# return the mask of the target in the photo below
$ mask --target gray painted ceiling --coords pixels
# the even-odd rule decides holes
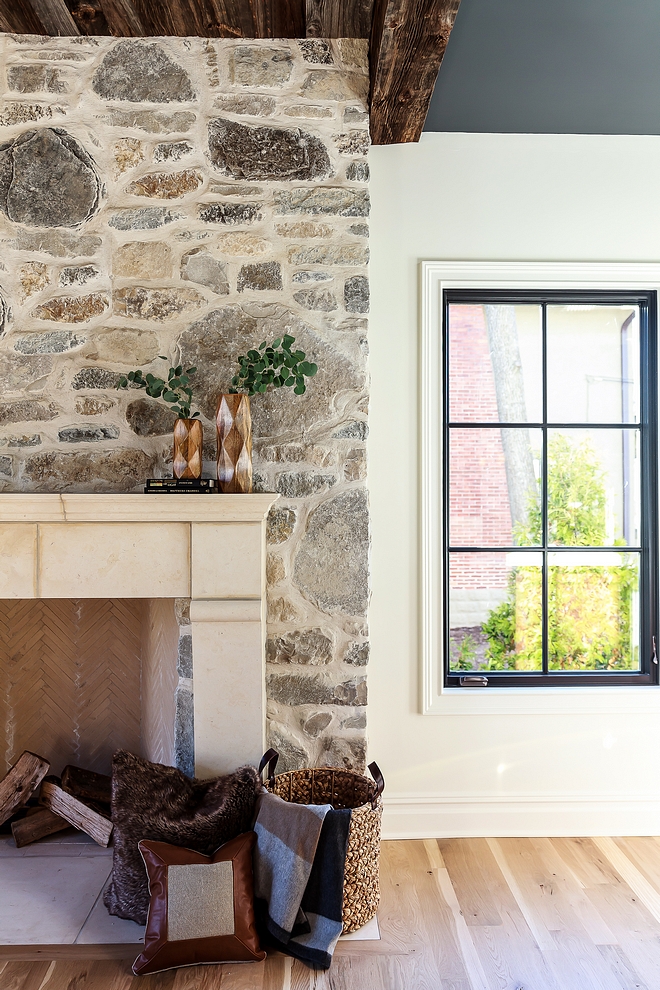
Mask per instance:
[[[660,134],[660,0],[462,0],[437,81],[425,129],[432,131],[639,134]]]

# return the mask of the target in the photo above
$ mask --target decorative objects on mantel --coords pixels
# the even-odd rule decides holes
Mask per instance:
[[[253,474],[252,463],[252,441],[250,399],[248,395],[232,394],[222,394],[219,399],[216,414],[217,442],[217,479],[222,493],[248,493],[252,491]]]
[[[191,415],[191,407],[193,391],[190,385],[190,376],[196,372],[195,366],[184,370],[182,366],[174,367],[170,366],[167,381],[150,373],[144,374],[138,369],[120,377],[117,383],[117,389],[137,388],[144,389],[151,398],[161,399],[168,404],[177,416],[173,430],[173,473],[175,479],[201,479],[202,464],[203,430],[198,410]],[[165,356],[160,355],[161,360],[168,360]]]

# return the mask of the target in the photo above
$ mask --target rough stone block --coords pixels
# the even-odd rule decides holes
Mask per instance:
[[[267,520],[267,542],[270,544],[278,544],[286,541],[292,534],[295,526],[296,518],[296,514],[294,510],[290,508],[273,507],[270,511]],[[2,421],[2,406],[0,406],[0,424]]]
[[[339,135],[334,138],[338,152],[343,155],[354,156],[364,156],[368,154],[370,142],[368,131],[355,129]]]
[[[369,312],[370,304],[370,297],[369,282],[367,276],[355,276],[346,280],[344,287],[344,304],[347,311],[355,313],[365,313]]]
[[[290,247],[288,251],[288,259],[290,263],[295,265],[316,264],[351,266],[367,266],[369,259],[369,252],[367,247],[360,244],[353,243],[344,245],[328,244]]]
[[[230,57],[229,65],[230,79],[235,84],[248,87],[258,87],[281,88],[290,79],[293,67],[293,61],[291,51],[287,48],[282,47],[278,48],[259,45],[252,46],[244,45],[235,48]]]
[[[308,221],[301,221],[293,223],[276,225],[276,232],[281,236],[289,238],[328,238],[332,236],[333,228],[326,224],[319,224]]]
[[[359,101],[365,105],[368,99],[369,79],[366,74],[351,72],[340,72],[331,69],[327,70],[318,69],[310,72],[307,76],[301,88],[301,95],[310,99],[318,99],[332,101]]]
[[[344,479],[349,482],[364,480],[367,475],[367,451],[362,447],[361,449],[354,449],[349,451],[346,456],[343,469]]]
[[[135,138],[125,137],[116,142],[113,148],[116,172],[120,175],[140,164],[144,159],[144,147],[141,141]]]
[[[363,643],[354,643],[350,645],[343,658],[345,663],[355,666],[365,666],[369,663],[370,648],[370,644],[367,642]]]
[[[76,398],[75,409],[79,415],[93,416],[100,415],[105,415],[115,404],[112,400],[86,396]]]
[[[101,193],[101,183],[94,161],[79,141],[60,128],[44,128],[24,132],[0,149],[0,209],[11,220],[28,226],[47,227],[74,227],[89,219],[98,209]]]
[[[268,698],[281,704],[292,706],[307,704],[319,705],[330,704],[342,706],[364,706],[367,699],[366,677],[358,677],[336,684],[326,674],[316,673],[306,673],[271,673],[267,675],[266,689]]]
[[[363,772],[366,764],[366,740],[362,738],[352,738],[334,737],[326,740],[318,761],[318,766],[338,767],[344,769]]]
[[[214,243],[223,254],[234,256],[253,257],[269,253],[272,249],[272,243],[264,238],[247,232],[239,231],[218,235]]]
[[[333,215],[348,217],[361,217],[369,215],[369,198],[367,190],[355,190],[338,187],[326,187],[319,189],[274,190],[275,213],[283,215],[290,214]]]
[[[135,367],[150,363],[158,355],[159,347],[158,335],[154,331],[135,328],[106,328],[98,332],[89,340],[85,355],[88,360],[113,363]]]
[[[14,342],[14,350],[24,354],[46,354],[63,353],[81,346],[85,343],[86,338],[70,331],[61,330],[42,333],[32,333],[16,338]]]
[[[332,712],[317,712],[302,721],[302,728],[304,732],[312,738],[316,738],[329,726],[333,719]]]
[[[54,113],[61,115],[65,114],[64,108],[41,104],[16,103],[4,104],[0,109],[0,126],[11,126],[51,119]]]
[[[259,203],[213,203],[200,206],[198,210],[199,218],[202,222],[230,225],[249,224],[262,219]]]
[[[346,424],[332,434],[333,438],[338,439],[348,439],[364,441],[368,438],[369,431],[367,422],[363,420],[357,420]]]
[[[61,75],[61,69],[47,65],[14,65],[8,67],[7,72],[8,88],[19,93],[46,92],[53,93],[61,93],[66,92],[67,86]]]
[[[366,183],[370,181],[370,169],[368,163],[364,162],[350,162],[346,168],[346,177],[348,181]]]
[[[181,260],[181,278],[206,286],[216,293],[223,295],[229,293],[229,284],[225,265],[218,261],[203,248],[196,248],[183,256]]]
[[[214,102],[214,107],[229,113],[240,115],[261,116],[270,116],[275,112],[277,104],[273,97],[259,94],[230,94],[217,97]]]
[[[185,634],[179,636],[177,659],[177,671],[180,677],[189,678],[193,678],[192,634]]]
[[[140,437],[171,435],[174,427],[176,416],[169,408],[152,399],[138,399],[128,404],[126,411],[126,420],[132,431]]]
[[[40,446],[43,440],[39,434],[30,435],[15,436],[4,438],[0,443],[5,444],[11,448],[22,448]]]
[[[297,42],[305,62],[316,64],[333,64],[333,59],[331,46],[330,42],[324,39],[316,38],[306,38]]]
[[[161,143],[156,146],[154,150],[154,161],[159,162],[178,161],[182,158],[193,153],[194,149],[193,145],[186,141],[173,142]]]
[[[119,41],[103,59],[92,80],[92,87],[99,96],[108,100],[118,100],[134,102],[164,103],[193,101],[195,97],[190,80],[186,72],[174,62],[160,45],[147,43],[144,39]]]
[[[204,304],[205,298],[193,289],[153,289],[137,286],[115,290],[113,294],[114,314],[129,318],[142,319],[161,322],[198,308]]]
[[[354,106],[345,107],[344,114],[344,123],[349,124],[362,123],[360,124],[368,125],[369,121],[369,116],[368,111],[362,108]]]
[[[339,612],[351,615],[365,615],[369,597],[368,557],[369,553],[369,524],[367,494],[362,488],[341,493],[323,502],[309,513],[306,531],[295,555],[294,568],[294,582],[301,592],[319,608],[329,613]]]
[[[59,283],[61,287],[83,285],[95,278],[99,277],[101,273],[99,268],[94,265],[87,265],[83,266],[72,266],[64,268],[61,272],[59,278]]]
[[[46,264],[39,262],[27,262],[18,269],[18,276],[22,291],[23,300],[27,298],[31,295],[44,289],[51,282],[51,277],[49,268]]]
[[[293,498],[302,498],[322,491],[326,491],[335,484],[335,478],[330,475],[323,475],[301,472],[285,472],[277,475],[275,485],[276,491],[283,496]]]
[[[266,645],[266,658],[267,662],[279,664],[302,664],[320,666],[330,663],[333,658],[333,642],[331,637],[318,628],[298,630],[273,638],[268,639]]]
[[[13,461],[12,457],[5,455],[0,455],[0,475],[7,477],[13,477]]]
[[[341,722],[341,729],[366,729],[366,712],[362,712],[351,716]]]
[[[283,289],[281,267],[278,262],[265,262],[241,266],[237,281],[237,288],[239,292],[250,290],[257,291],[274,290],[278,291]]]
[[[268,553],[266,563],[266,581],[270,587],[283,581],[286,576],[286,572],[282,558],[278,554]]]
[[[354,38],[343,38],[338,41],[342,59],[345,65],[356,66],[364,71],[368,71],[368,55],[369,43],[368,39]]]
[[[167,243],[156,241],[131,241],[120,246],[115,253],[113,259],[113,272],[115,276],[127,278],[151,279],[170,278],[173,272],[171,249]]]
[[[196,120],[196,115],[188,111],[178,111],[170,114],[151,110],[121,110],[109,108],[105,115],[101,118],[103,122],[122,129],[135,128],[147,132],[168,134],[179,133],[184,134],[190,130]]]
[[[294,299],[302,306],[306,309],[325,312],[330,312],[336,310],[338,306],[336,297],[332,291],[325,289],[311,288],[298,291],[294,293]]]
[[[68,443],[93,442],[99,442],[104,440],[115,439],[119,438],[119,429],[115,426],[91,427],[68,427],[64,428],[58,432],[58,441]]]
[[[142,451],[131,449],[100,450],[71,453],[43,452],[28,456],[24,466],[24,477],[40,486],[42,491],[56,491],[63,490],[82,491],[107,490],[108,485],[115,491],[128,491],[144,484],[144,480],[149,477],[154,467],[154,459]]]
[[[331,107],[306,104],[296,104],[287,107],[285,111],[286,116],[295,118],[314,119],[326,119],[334,117],[334,112]]]
[[[147,174],[129,184],[126,189],[127,195],[141,196],[168,200],[181,198],[196,191],[203,184],[203,176],[197,169],[187,169],[174,173],[156,172]]]
[[[220,171],[235,178],[262,181],[275,180],[305,180],[325,178],[333,172],[326,147],[318,137],[295,128],[286,129],[267,126],[253,126],[221,118],[209,122],[209,151],[212,164]]]
[[[99,292],[81,296],[60,296],[49,300],[36,308],[31,314],[35,319],[69,323],[83,323],[102,315],[110,305],[110,301],[107,295]]]
[[[72,381],[72,387],[77,390],[84,389],[116,389],[120,376],[117,372],[97,367],[91,367],[89,368],[84,368],[77,372]]]
[[[156,229],[182,218],[182,214],[174,213],[166,207],[146,207],[139,209],[118,211],[113,214],[108,222],[111,227],[121,231],[126,231],[136,229]]]
[[[187,685],[179,684],[176,690],[175,707],[175,731],[174,735],[175,749],[175,766],[190,778],[194,777],[195,771],[194,740],[194,702],[193,693]]]
[[[55,404],[31,399],[21,399],[19,400],[0,403],[0,425],[28,422],[38,422],[49,421],[56,418],[59,414],[58,408]]]
[[[11,247],[17,250],[48,254],[55,257],[83,258],[95,255],[102,245],[102,241],[100,237],[93,235],[86,235],[78,236],[66,230],[49,230],[36,232],[24,230],[19,230],[15,239],[9,242]]]
[[[45,355],[37,355],[33,356],[14,354],[4,354],[0,363],[0,387],[6,391],[16,391],[29,387],[52,371],[52,357]]]
[[[364,237],[368,238],[370,233],[368,224],[353,224],[348,227],[349,232],[355,236]]]
[[[292,282],[298,284],[303,284],[311,282],[322,282],[332,280],[334,276],[331,273],[316,270],[312,271],[301,271],[294,273],[291,279]]]

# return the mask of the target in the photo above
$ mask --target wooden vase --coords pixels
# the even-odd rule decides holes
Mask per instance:
[[[175,479],[197,479],[201,477],[202,467],[203,429],[201,420],[179,418],[175,421],[173,435],[173,474]]]
[[[224,493],[250,493],[252,489],[252,439],[250,401],[249,396],[238,394],[222,394],[219,399],[216,412],[217,440],[217,474],[220,491]]]

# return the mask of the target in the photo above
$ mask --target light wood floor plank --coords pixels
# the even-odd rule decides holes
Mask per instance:
[[[261,964],[197,967],[137,978],[129,970],[135,949],[119,946],[43,946],[5,947],[0,950],[0,990],[521,990],[660,990],[660,841],[653,837],[617,839],[480,839],[383,842],[381,866],[382,903],[379,912],[380,940],[340,942],[330,971],[318,973],[282,954],[273,953]]]

